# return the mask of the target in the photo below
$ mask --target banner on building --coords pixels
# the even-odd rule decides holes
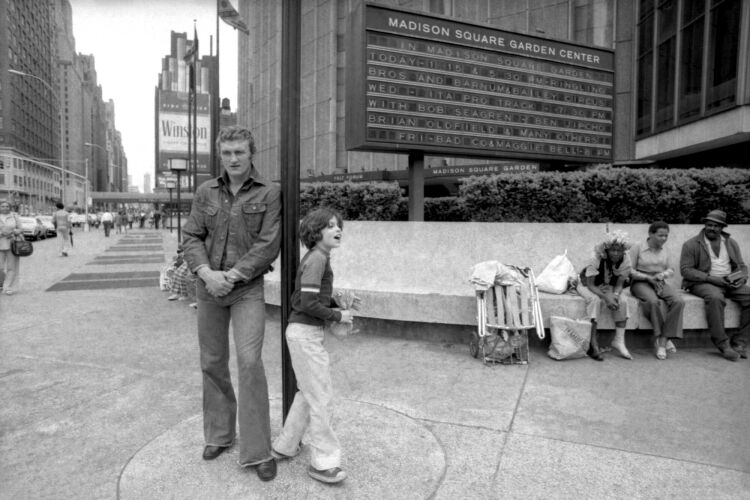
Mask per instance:
[[[169,163],[170,158],[188,158],[189,137],[188,114],[188,92],[163,91],[159,90],[158,95],[158,104],[157,129],[156,133],[158,157],[157,174],[157,187],[164,187],[164,174],[170,174]],[[197,131],[196,135],[197,143],[197,162],[198,185],[211,177],[210,171],[211,133],[210,106],[210,94],[197,94]],[[183,177],[183,182],[189,182],[187,172]]]

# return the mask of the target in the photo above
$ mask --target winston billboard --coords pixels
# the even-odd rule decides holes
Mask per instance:
[[[158,161],[156,187],[166,188],[166,178],[171,177],[169,166],[169,158],[188,158],[189,145],[188,106],[188,94],[184,92],[162,91],[157,91],[158,113],[156,126],[157,142],[156,146]],[[209,168],[211,147],[210,142],[211,134],[210,125],[210,103],[209,94],[197,94],[196,132],[197,168],[198,185],[211,177]],[[183,189],[187,189],[192,177],[192,169],[181,178]]]

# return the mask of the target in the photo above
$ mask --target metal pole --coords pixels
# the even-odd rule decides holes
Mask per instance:
[[[85,174],[84,197],[85,215],[84,232],[89,232],[90,229],[89,224],[88,198],[89,173],[88,162],[88,157],[85,160]]]
[[[178,244],[181,244],[181,170],[177,170],[177,202],[178,224],[177,230],[178,234]]]
[[[424,221],[424,153],[419,151],[409,153],[408,160],[408,184],[409,188],[408,199],[408,221]]]
[[[298,235],[299,215],[300,123],[300,66],[301,12],[300,2],[293,0],[283,0],[282,5],[282,64],[280,105],[281,109],[280,154],[282,201],[281,307],[282,384],[283,419],[287,416],[297,390],[296,381],[284,335],[291,310],[291,301],[299,259],[299,244]]]
[[[173,189],[171,188],[167,190],[169,191],[170,214],[170,219],[169,223],[170,229],[170,233],[174,232],[173,231],[173,224],[172,219],[173,221],[173,216],[174,208],[172,200],[172,193]]]

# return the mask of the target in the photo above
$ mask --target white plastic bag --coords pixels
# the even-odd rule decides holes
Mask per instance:
[[[567,257],[567,249],[564,254],[556,256],[552,260],[535,280],[536,285],[539,290],[548,293],[561,294],[566,292],[569,286],[569,281],[576,278],[576,272],[574,266]]]
[[[591,322],[587,320],[576,320],[559,316],[550,316],[550,323],[551,343],[547,355],[555,360],[573,359],[585,357],[589,348],[591,335]]]

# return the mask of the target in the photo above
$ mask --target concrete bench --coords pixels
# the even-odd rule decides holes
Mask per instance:
[[[593,246],[602,239],[606,231],[617,229],[627,231],[632,242],[646,241],[647,224],[561,223],[470,223],[345,221],[342,248],[333,251],[331,261],[335,276],[335,287],[354,290],[363,299],[359,316],[381,320],[461,326],[476,325],[475,291],[469,281],[474,264],[489,260],[532,268],[537,276],[553,257],[565,251],[577,270],[593,255]],[[541,293],[541,305],[546,326],[552,314],[574,318],[585,317],[585,304],[580,296],[569,294],[560,295]],[[669,281],[680,287],[679,259],[682,243],[699,232],[703,225],[672,225],[666,246],[675,265],[676,275]],[[707,329],[703,301],[685,292],[684,329],[689,330]],[[279,261],[274,266],[276,271],[266,276],[266,300],[268,304],[280,305]],[[626,291],[624,295],[631,303],[633,314],[628,323],[628,329],[651,330],[651,326],[635,299]],[[750,226],[729,226],[728,230],[739,243],[745,259],[750,259]],[[739,324],[739,306],[730,302],[726,309],[726,326],[735,329]],[[602,329],[615,328],[610,319],[601,322]]]

